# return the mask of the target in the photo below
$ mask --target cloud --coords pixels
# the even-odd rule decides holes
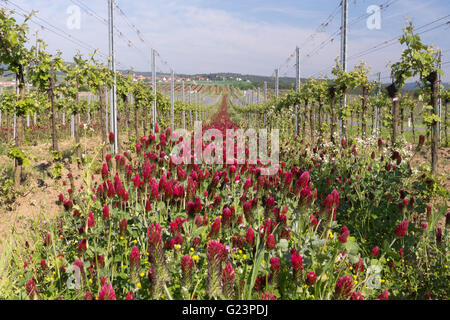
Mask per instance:
[[[127,68],[131,66],[140,71],[150,71],[150,61],[151,47],[155,47],[161,55],[157,65],[160,71],[168,72],[171,67],[178,73],[238,72],[245,74],[271,75],[277,66],[282,66],[281,75],[286,74],[290,76],[294,74],[293,59],[286,64],[289,54],[295,50],[295,46],[303,44],[327,16],[329,7],[325,10],[320,2],[304,9],[281,2],[274,6],[272,1],[266,1],[261,5],[247,5],[237,6],[233,11],[229,9],[220,9],[214,1],[197,0],[183,1],[151,0],[153,1],[119,1],[119,5],[126,12],[128,21],[116,10],[116,27],[124,33],[123,37],[116,35],[117,53],[117,60],[123,64],[117,68]],[[382,30],[372,31],[366,29],[364,20],[351,27],[349,35],[349,56],[399,35],[402,31],[403,19],[395,19],[405,13],[419,17],[415,25],[428,22],[444,14],[443,2],[433,1],[431,7],[424,7],[423,2],[416,0],[398,1],[383,14]],[[26,9],[39,8],[38,16],[75,37],[107,54],[108,50],[107,25],[83,11],[81,30],[68,30],[66,26],[67,8],[74,3],[68,0],[51,2],[42,0],[14,0]],[[305,54],[310,52],[339,28],[339,12],[325,33],[319,33],[302,48],[301,72],[303,76],[330,69],[340,50],[340,36],[336,35],[333,42],[307,58]],[[66,60],[70,60],[80,47],[46,30],[40,30],[39,34],[49,45],[48,50],[53,51],[61,49]],[[363,57],[372,67],[373,72],[381,71],[386,74],[386,61],[398,59],[401,49],[396,45]],[[107,17],[106,1],[89,1],[81,1],[103,18]],[[129,20],[141,31],[146,41],[142,43],[129,25]],[[366,4],[355,4],[352,15],[364,13]],[[274,12],[278,19],[267,18],[269,12]],[[361,59],[349,60],[350,68]],[[298,23],[292,24],[292,17],[300,17]],[[436,42],[442,41],[442,36],[434,35]],[[86,55],[93,50],[80,49]],[[128,39],[132,41],[134,46],[127,46]],[[161,64],[161,60],[167,61],[168,65]],[[285,22],[279,17],[286,16]],[[30,24],[31,31],[36,26]]]
[[[277,63],[281,63],[280,58],[286,56],[286,49],[293,51],[296,43],[308,36],[312,30],[296,28],[288,26],[272,25],[262,21],[258,22],[245,21],[225,11],[221,10],[184,5],[175,8],[165,7],[165,19],[157,18],[148,24],[158,24],[158,30],[154,31],[147,27],[145,34],[161,49],[162,54],[166,55],[169,61],[190,72],[198,72],[233,71],[247,73],[257,73],[264,74],[273,71]],[[145,18],[142,12],[139,20],[148,21],[151,17]],[[269,67],[267,61],[273,61]]]
[[[251,11],[255,13],[259,13],[264,12],[262,13],[278,14],[299,19],[299,18],[303,18],[308,17],[309,19],[313,17],[319,19],[323,18],[323,12],[322,12],[315,10],[303,10],[295,8],[289,7],[256,7],[251,9]]]

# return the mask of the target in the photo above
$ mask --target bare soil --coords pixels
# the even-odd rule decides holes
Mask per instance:
[[[15,235],[21,235],[21,238],[25,239],[32,234],[34,223],[41,224],[57,216],[61,211],[61,206],[57,204],[58,197],[61,192],[66,195],[70,185],[67,175],[70,171],[73,175],[76,189],[78,190],[83,184],[82,171],[78,166],[76,162],[71,162],[70,158],[63,158],[62,178],[58,180],[53,179],[49,174],[49,170],[53,167],[51,156],[48,151],[50,147],[50,143],[45,143],[35,146],[29,146],[25,152],[31,156],[31,164],[24,169],[22,188],[18,193],[17,197],[12,206],[0,205],[0,255],[1,255],[4,242],[8,240],[13,230]],[[86,148],[88,154],[93,155],[96,149],[100,144],[101,139],[98,137],[82,138],[81,143],[82,149]],[[69,154],[74,142],[70,139],[63,141],[59,141],[59,150],[65,154]],[[0,156],[0,168],[5,168],[12,165],[12,160],[5,156]]]
[[[438,157],[437,176],[442,179],[442,183],[444,187],[448,190],[450,190],[450,147],[442,147],[438,149]],[[428,147],[419,152],[415,157],[412,162],[413,167],[424,165],[424,164],[431,165],[431,151],[429,147]]]
[[[450,191],[450,147],[442,147],[438,149],[438,157],[437,176],[439,180],[442,184],[446,190]],[[412,162],[412,166],[415,167],[426,165],[431,166],[431,151],[430,147],[426,147],[421,152],[416,155]],[[445,228],[445,216],[438,222],[438,227]],[[450,207],[450,197],[447,197],[446,201],[447,207]],[[418,219],[426,220],[426,215],[425,213]],[[432,207],[435,207],[439,204],[435,203],[431,203]]]

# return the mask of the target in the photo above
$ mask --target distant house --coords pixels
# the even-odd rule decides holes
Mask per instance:
[[[0,81],[0,87],[4,88],[9,87],[15,86],[15,81]]]

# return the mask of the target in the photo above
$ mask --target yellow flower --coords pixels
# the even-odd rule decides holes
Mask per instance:
[[[247,255],[245,254],[241,257],[244,259],[248,258],[247,257]]]
[[[21,278],[24,276],[22,275],[18,276]]]
[[[124,240],[123,235],[122,237],[121,235],[120,240]]]
[[[403,258],[402,261],[403,264],[405,262]]]
[[[196,262],[200,261],[199,260],[199,256],[197,255],[195,255],[191,258]]]
[[[122,265],[121,268],[124,269],[127,267],[124,265]]]
[[[355,275],[353,275],[353,278],[356,279],[358,277]]]
[[[443,266],[447,269],[448,267],[448,265]]]
[[[53,275],[56,275],[56,273],[57,272],[53,271]]]
[[[332,232],[330,230],[329,232],[329,236],[332,240],[334,237],[334,236]]]
[[[242,250],[239,250],[238,253],[241,254],[243,253]]]
[[[383,283],[387,280],[384,279],[380,279],[380,282]]]
[[[358,283],[357,279],[356,281],[355,279],[354,284],[357,285]]]
[[[391,260],[388,258],[385,260],[388,262]]]
[[[91,285],[93,282],[93,281],[94,280],[90,279],[88,280]]]
[[[261,264],[265,264],[265,260],[260,261],[263,263]]]
[[[179,250],[181,247],[179,244],[176,244],[175,247],[175,249]]]
[[[352,270],[353,270],[352,266],[350,266],[349,269]]]
[[[142,277],[146,276],[145,275],[145,273],[143,272],[139,275]]]
[[[132,241],[135,243],[133,244],[137,244],[137,240]]]
[[[138,283],[137,286],[139,290],[142,286],[141,283]]]
[[[194,252],[194,248],[191,247],[190,250],[192,252]]]

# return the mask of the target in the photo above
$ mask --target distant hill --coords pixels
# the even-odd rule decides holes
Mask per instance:
[[[193,78],[202,77],[212,81],[235,81],[250,82],[256,86],[262,86],[265,81],[269,89],[274,89],[274,77],[266,76],[224,72],[220,73],[211,73],[189,74],[176,74],[176,76],[186,78]],[[295,86],[295,77],[279,77],[279,89],[289,89]],[[415,82],[411,82],[404,85],[403,90],[407,91],[416,90],[418,87]],[[152,73],[148,72],[132,71],[136,75],[141,75],[147,77],[151,77]],[[13,78],[5,66],[0,65],[0,70],[2,67],[4,71],[2,76],[9,75],[7,78]],[[157,73],[157,76],[170,76],[170,73]],[[450,83],[443,83],[445,89],[450,88]],[[129,71],[119,70],[122,73],[126,73]],[[301,78],[302,82],[306,81],[306,78]],[[391,83],[383,83],[387,85]]]
[[[213,73],[205,74],[207,73],[195,74],[177,74],[177,76],[182,77],[189,77],[193,78],[198,77],[203,77],[212,81],[224,81],[235,80],[239,79],[242,81],[250,81],[256,85],[260,86],[266,81],[269,89],[274,89],[274,77],[256,75],[252,75],[236,73],[231,73],[223,72],[221,73]],[[295,87],[295,77],[279,77],[279,89],[289,89]],[[419,87],[417,85],[415,82],[411,82],[404,85],[403,89],[408,91],[415,90]],[[150,77],[152,72],[134,72],[135,74]],[[445,89],[450,88],[450,83],[443,83]],[[166,76],[170,76],[170,74],[159,74],[158,72],[158,76],[162,75]],[[301,83],[307,80],[306,78],[301,78]],[[382,85],[390,85],[387,82]]]

